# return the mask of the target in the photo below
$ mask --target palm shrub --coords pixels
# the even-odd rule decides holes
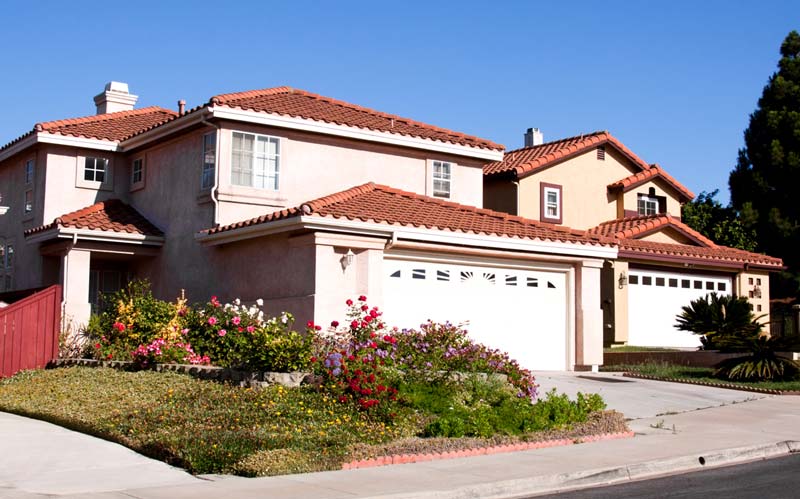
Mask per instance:
[[[725,360],[717,365],[713,376],[734,381],[784,381],[797,379],[800,374],[800,368],[796,362],[778,355],[778,352],[792,350],[796,345],[783,337],[758,336],[731,340],[738,345],[738,349],[749,351],[749,355]]]
[[[676,328],[683,331],[688,331],[701,336],[701,342],[704,350],[716,349],[730,351],[745,348],[745,344],[738,340],[757,338],[762,326],[752,312],[748,301],[744,298],[712,293],[706,296],[692,301],[689,305],[682,307],[682,311],[677,317]]]

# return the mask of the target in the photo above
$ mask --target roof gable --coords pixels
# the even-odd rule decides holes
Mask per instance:
[[[609,144],[641,170],[648,170],[651,166],[635,154],[607,131],[599,131],[588,134],[561,139],[534,146],[506,152],[502,160],[486,164],[483,169],[484,175],[488,176],[506,174],[513,174],[519,179],[560,163],[597,147]]]
[[[55,219],[52,223],[24,231],[26,237],[44,231],[61,227],[142,235],[159,237],[163,236],[163,232],[159,229],[132,207],[117,199],[109,199],[63,215]]]
[[[676,218],[668,214],[659,214],[655,215],[628,217],[605,222],[587,231],[591,233],[619,239],[640,239],[645,236],[668,229],[677,232],[691,241],[697,246],[716,247],[715,243]]]
[[[623,192],[627,192],[645,183],[659,178],[677,192],[684,201],[690,201],[695,197],[694,193],[681,184],[671,176],[664,171],[658,164],[652,164],[649,169],[641,171],[608,185],[607,187],[609,191],[621,190]]]

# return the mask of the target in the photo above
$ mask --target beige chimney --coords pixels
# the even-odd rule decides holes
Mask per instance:
[[[128,83],[125,83],[112,81],[106,84],[104,92],[94,97],[94,101],[97,107],[97,114],[103,114],[116,112],[133,110],[138,97],[129,93]]]

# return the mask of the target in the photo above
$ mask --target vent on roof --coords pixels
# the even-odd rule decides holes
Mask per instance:
[[[98,115],[122,111],[128,111],[133,110],[138,97],[129,93],[128,83],[125,83],[112,81],[106,84],[104,92],[94,97]]]
[[[599,146],[597,149],[597,160],[604,161],[605,159],[605,146]]]
[[[524,147],[530,147],[543,144],[543,134],[539,128],[529,128],[524,135]]]

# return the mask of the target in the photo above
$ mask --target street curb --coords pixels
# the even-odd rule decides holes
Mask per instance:
[[[485,499],[510,499],[596,486],[615,485],[638,480],[653,478],[670,474],[677,474],[783,456],[800,451],[800,441],[780,441],[780,442],[728,449],[673,458],[649,461],[616,467],[598,469],[479,484],[448,490],[393,494],[373,496],[373,499],[471,499],[477,497]]]
[[[349,462],[342,465],[342,470],[361,469],[381,466],[416,463],[440,460],[515,452],[544,448],[566,446],[576,444],[628,438],[634,437],[634,431],[592,435],[581,437],[518,443],[498,446],[472,448],[440,453],[406,454],[399,454]]]

